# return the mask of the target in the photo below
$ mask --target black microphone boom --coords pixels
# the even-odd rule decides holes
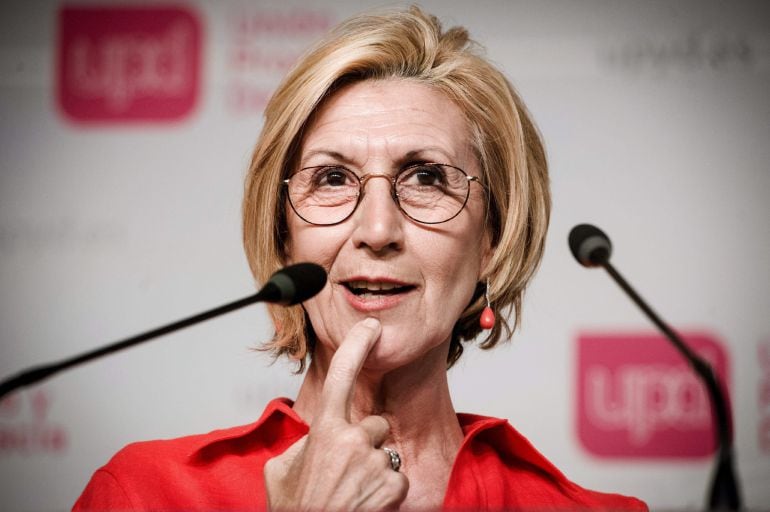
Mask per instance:
[[[708,500],[708,510],[740,510],[741,502],[733,462],[733,436],[731,414],[723,393],[723,389],[711,365],[704,359],[699,356],[680,338],[676,332],[661,319],[610,263],[611,243],[607,235],[598,228],[589,224],[579,224],[571,230],[568,240],[571,252],[580,264],[587,267],[602,266],[616,282],[643,311],[648,317],[664,334],[689,363],[706,387],[714,415],[717,447],[717,463],[712,482]]]
[[[316,264],[308,263],[299,263],[285,268],[275,273],[258,293],[172,323],[56,363],[34,367],[0,382],[0,398],[18,388],[38,382],[61,371],[97,358],[102,357],[138,344],[230,312],[257,302],[269,302],[284,305],[294,305],[309,299],[318,293],[325,285],[327,278],[325,270]]]

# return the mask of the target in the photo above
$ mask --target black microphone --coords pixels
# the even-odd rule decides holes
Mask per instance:
[[[277,303],[285,306],[298,304],[307,300],[316,295],[326,285],[327,275],[324,269],[317,264],[309,263],[299,263],[282,269],[273,274],[266,284],[256,295],[258,301]]]
[[[608,237],[598,228],[589,224],[580,224],[572,229],[569,235],[569,245],[573,255],[581,265],[588,267],[599,266],[604,262],[608,261],[612,250],[612,246]]]
[[[310,263],[299,263],[285,268],[275,273],[258,293],[172,323],[56,363],[31,368],[0,382],[0,398],[14,390],[40,381],[66,369],[184,328],[257,302],[277,303],[285,306],[298,304],[314,296],[325,286],[327,278],[325,270],[318,265]]]
[[[572,229],[568,238],[569,246],[573,255],[580,264],[587,267],[602,266],[618,284],[672,343],[685,358],[706,387],[714,416],[717,449],[717,461],[709,493],[707,506],[709,510],[740,510],[741,500],[733,464],[733,437],[731,412],[723,393],[723,388],[710,364],[691,350],[676,332],[661,319],[609,262],[612,246],[608,236],[598,228],[589,224],[579,224]]]

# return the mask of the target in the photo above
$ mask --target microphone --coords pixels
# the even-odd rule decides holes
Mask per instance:
[[[612,246],[608,236],[601,229],[589,224],[579,224],[572,229],[568,238],[569,246],[573,255],[580,264],[587,267],[602,266],[617,283],[663,333],[688,362],[706,387],[714,415],[717,449],[717,461],[708,499],[708,510],[739,510],[742,505],[733,464],[733,437],[731,413],[723,392],[723,388],[710,364],[691,350],[675,331],[662,320],[610,263]]]
[[[589,224],[581,224],[572,228],[568,239],[570,248],[573,255],[581,265],[588,267],[598,266],[609,260],[612,249],[611,243],[607,235],[598,228]]]
[[[66,369],[161,336],[227,313],[257,302],[269,302],[287,306],[301,303],[319,293],[326,283],[327,277],[325,270],[318,265],[310,263],[299,263],[282,269],[273,274],[261,290],[255,294],[146,332],[70,358],[56,363],[31,368],[0,382],[0,399],[11,391],[40,381]]]
[[[294,305],[305,301],[316,295],[326,285],[327,275],[324,269],[317,264],[309,263],[298,263],[282,269],[273,274],[266,284],[256,295],[259,301],[277,303],[285,306]]]

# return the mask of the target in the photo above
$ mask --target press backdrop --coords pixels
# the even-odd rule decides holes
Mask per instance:
[[[595,222],[613,238],[615,264],[677,329],[684,333],[726,379],[734,409],[738,472],[747,506],[770,509],[770,79],[770,7],[766,2],[426,1],[422,5],[449,25],[464,24],[518,88],[542,130],[550,159],[554,207],[544,262],[526,298],[521,330],[506,344],[489,353],[470,347],[450,376],[457,410],[505,417],[571,478],[585,486],[640,496],[656,509],[694,509],[702,506],[712,466],[711,430],[705,394],[684,365],[602,271],[580,268],[567,250],[566,235],[577,222]],[[5,1],[0,13],[0,375],[83,351],[251,293],[255,289],[240,244],[240,203],[243,179],[267,97],[299,53],[338,21],[359,10],[381,5],[370,0],[307,4],[291,0],[224,2],[196,0],[64,3]],[[272,333],[264,308],[256,306],[67,373],[13,395],[0,404],[0,498],[4,511],[65,510],[74,502],[93,471],[129,441],[197,433],[254,421],[269,398],[294,395],[301,380],[287,363],[251,350]]]

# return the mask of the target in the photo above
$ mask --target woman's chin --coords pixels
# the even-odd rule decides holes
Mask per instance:
[[[406,366],[414,360],[406,356],[402,353],[396,353],[385,350],[385,351],[374,349],[367,357],[363,365],[362,371],[381,373],[387,373]]]
[[[436,359],[439,364],[445,364],[448,347],[444,347],[445,343],[437,342],[432,344],[423,342],[419,347],[408,341],[414,338],[392,336],[385,330],[381,338],[374,346],[364,362],[363,368],[370,371],[390,372],[419,362],[415,367],[420,367],[422,372],[426,370],[426,365],[430,363],[432,359]]]

